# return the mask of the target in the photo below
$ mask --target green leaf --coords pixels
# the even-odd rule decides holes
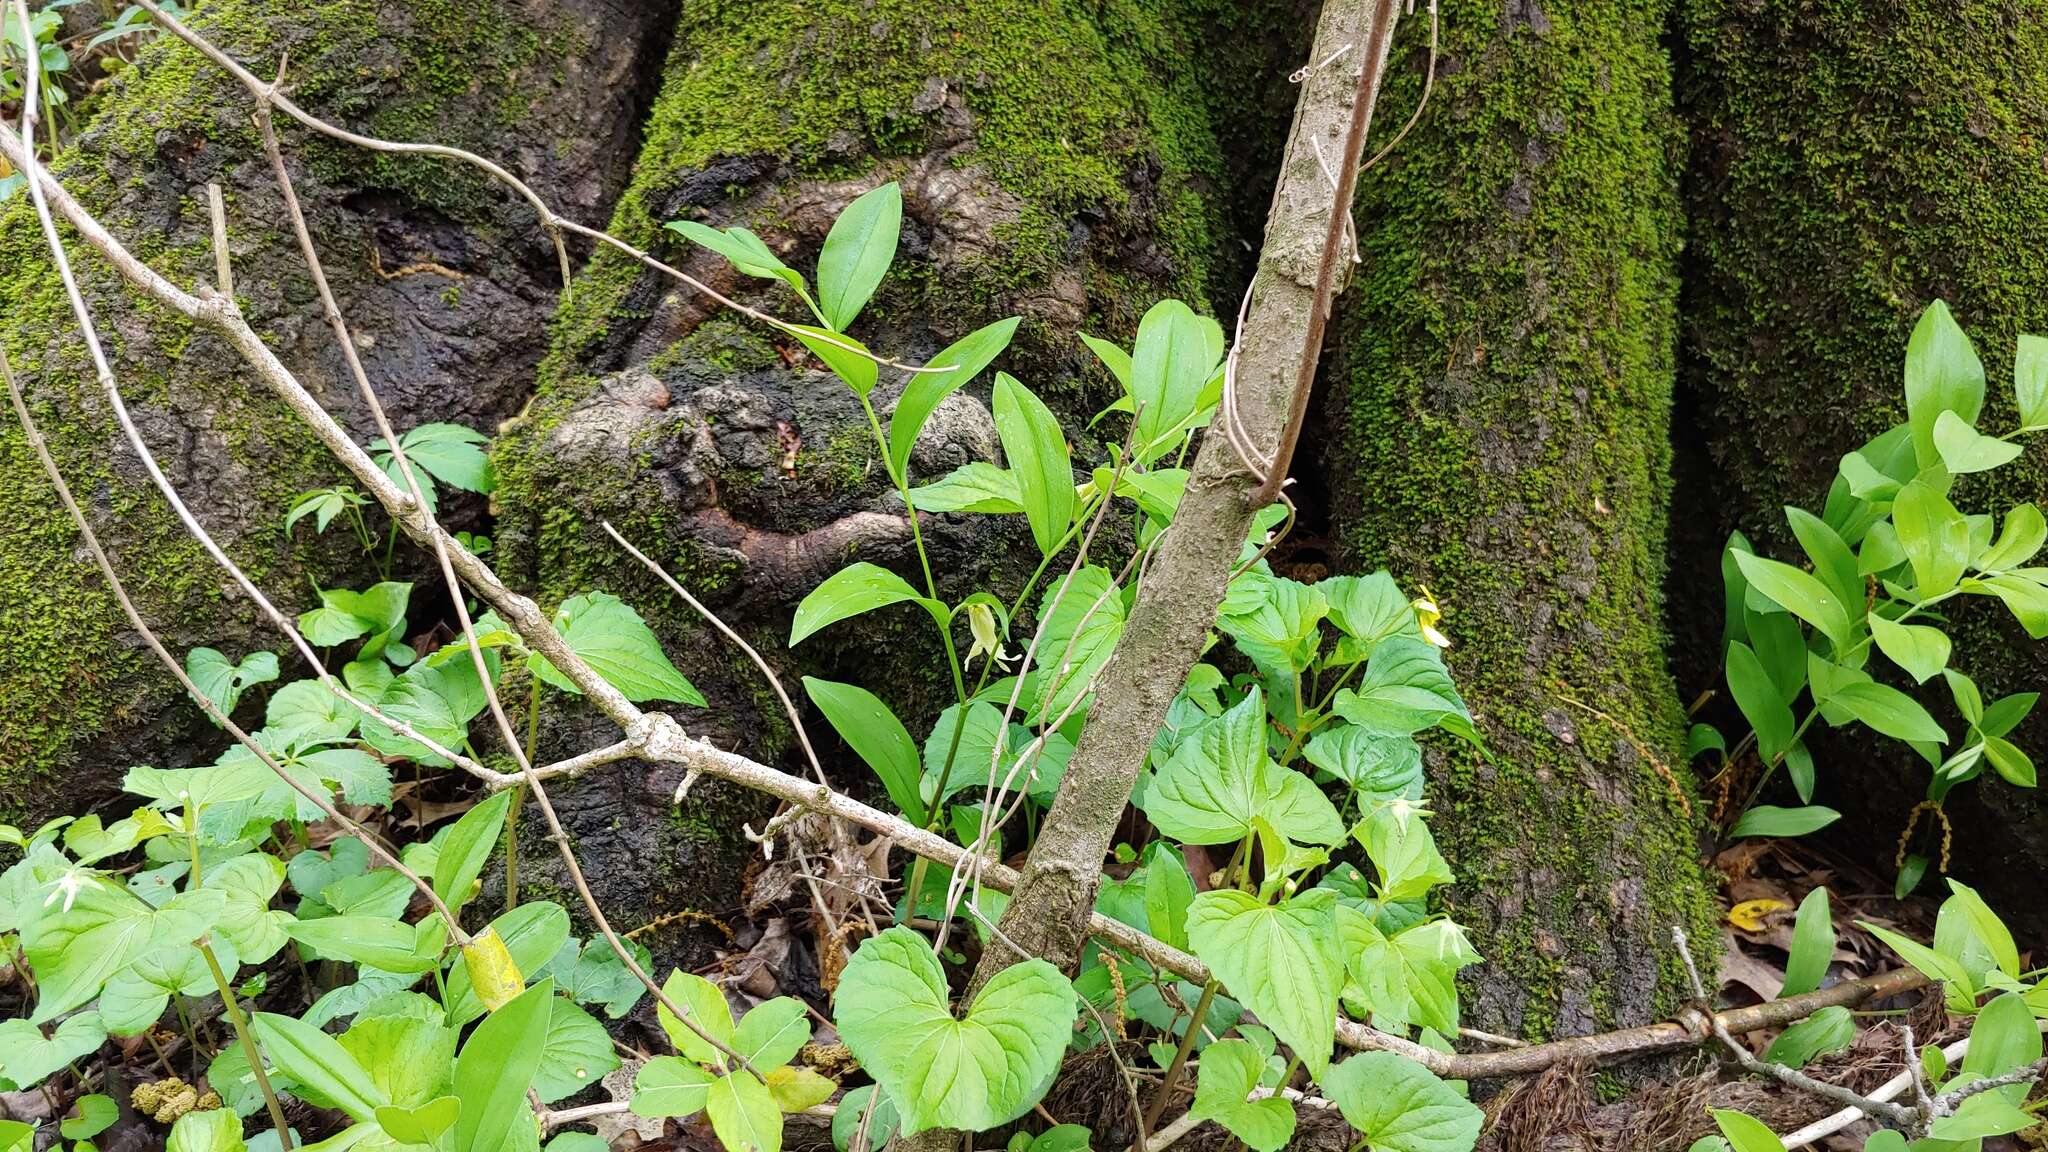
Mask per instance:
[[[969,512],[987,514],[1018,514],[1024,512],[1023,496],[1016,476],[1009,471],[984,461],[973,461],[933,483],[910,490],[910,503],[916,510],[927,513]]]
[[[1896,952],[1910,965],[1935,981],[1952,984],[1964,992],[1973,994],[1978,986],[1977,982],[1961,964],[1938,951],[1895,932],[1864,921],[1858,921],[1859,925],[1871,932]]]
[[[289,1079],[312,1090],[359,1122],[372,1121],[376,1108],[391,1103],[360,1063],[335,1039],[318,1028],[290,1016],[258,1012],[252,1016],[252,1027],[266,1057]]]
[[[165,944],[189,944],[209,929],[225,908],[226,900],[219,892],[182,893],[161,909],[154,909],[103,880],[79,876],[79,886],[71,897],[53,882],[38,899],[62,900],[71,907],[53,907],[21,928],[20,945],[39,981],[34,1023],[47,1023],[90,1001],[110,978],[143,953]]]
[[[1828,892],[1825,887],[1816,887],[1802,901],[1797,912],[1792,941],[1785,969],[1785,981],[1779,993],[1779,999],[1817,990],[1833,959],[1836,937],[1832,922]]]
[[[338,1038],[338,1043],[366,1069],[372,1086],[390,1102],[390,1107],[408,1111],[448,1097],[451,1067],[457,1051],[458,1030],[443,1025],[445,1016],[436,1002],[420,994],[404,993],[383,998],[364,1008],[352,1026]],[[439,1106],[448,1110],[451,1124],[456,1103]]]
[[[1756,805],[1745,811],[1730,832],[1731,837],[1794,837],[1808,834],[1832,823],[1840,817],[1839,811],[1820,806],[1789,808],[1767,805]]]
[[[2017,1070],[2041,1058],[2044,1047],[2039,1027],[2025,998],[2017,993],[2007,992],[1993,999],[1979,1011],[1970,1031],[1970,1045],[1956,1081],[1958,1085],[1971,1079],[1988,1078]],[[2031,1091],[2028,1085],[2018,1084],[1982,1094],[2004,1099],[2010,1106],[2024,1103]]]
[[[187,674],[207,700],[224,715],[232,713],[247,687],[276,680],[279,673],[278,657],[266,650],[248,654],[237,664],[232,664],[216,649],[201,647],[188,652],[184,661]],[[209,721],[220,725],[209,716]]]
[[[1990,1092],[1964,1100],[1954,1114],[1937,1119],[1929,1130],[1930,1140],[1973,1144],[1981,1139],[2017,1132],[2035,1125],[2039,1118]]]
[[[1942,463],[1951,474],[1965,474],[1991,470],[2010,462],[2021,454],[2022,448],[2019,444],[1982,434],[1951,411],[1943,411],[1938,415],[1933,432],[1933,439]]]
[[[1434,843],[1433,836],[1422,816],[1424,810],[1399,798],[1376,807],[1352,829],[1352,835],[1362,844],[1380,876],[1380,896],[1387,900],[1407,900],[1426,895],[1433,887],[1453,881],[1454,875]]]
[[[555,628],[569,648],[607,683],[634,702],[670,701],[698,707],[706,706],[706,700],[674,666],[641,616],[617,597],[601,591],[588,593],[565,600],[553,617]],[[577,695],[581,690],[537,653],[529,655],[529,666],[546,684]]]
[[[1297,1117],[1291,1102],[1273,1096],[1250,1102],[1247,1098],[1259,1085],[1266,1057],[1247,1040],[1227,1039],[1211,1043],[1201,1054],[1196,1095],[1189,1113],[1197,1118],[1216,1121],[1256,1152],[1279,1152],[1293,1136]]]
[[[804,676],[803,683],[809,697],[845,741],[875,772],[896,806],[914,823],[923,826],[929,813],[922,798],[918,751],[907,730],[879,698],[857,686]]]
[[[842,1098],[834,1113],[832,1125],[832,1139],[836,1152],[848,1152],[852,1140],[859,1130],[863,1117],[867,1117],[868,1137],[866,1148],[871,1152],[882,1149],[894,1135],[900,1123],[895,1107],[885,1094],[879,1094],[873,1085],[865,1085],[848,1091]]]
[[[1039,682],[1032,723],[1051,721],[1088,690],[1096,674],[1107,663],[1123,630],[1126,610],[1125,594],[1105,567],[1089,565],[1062,577],[1046,589],[1039,603],[1041,626],[1036,662]]]
[[[707,1092],[706,1111],[714,1132],[727,1152],[780,1152],[782,1133],[781,1111],[768,1087],[746,1070],[735,1070],[712,1083]]]
[[[1899,624],[1872,612],[1867,618],[1877,645],[1885,655],[1915,678],[1916,683],[1923,683],[1944,670],[1951,655],[1951,640],[1939,629],[1931,626]]]
[[[1828,586],[1811,574],[1783,563],[1744,552],[1733,552],[1733,557],[1750,586],[1772,601],[1812,625],[1828,638],[1838,652],[1847,650],[1851,626],[1844,603]]]
[[[1406,736],[1453,718],[1469,722],[1470,716],[1436,648],[1425,641],[1396,635],[1381,642],[1373,651],[1358,690],[1344,689],[1333,700],[1333,711],[1347,720],[1379,733]]]
[[[948,395],[973,379],[1009,345],[1021,318],[1011,317],[982,327],[932,357],[926,365],[947,370],[915,373],[906,384],[891,413],[889,432],[889,461],[893,477],[906,478],[909,458],[928,417]]]
[[[230,1109],[218,1108],[206,1111],[189,1112],[177,1119],[167,1140],[166,1152],[247,1152],[240,1117]]]
[[[270,909],[269,905],[284,881],[285,863],[274,856],[258,852],[241,855],[206,870],[203,887],[221,891],[227,900],[215,934],[226,941],[244,963],[265,964],[286,942],[285,925],[293,921],[290,914]]]
[[[553,1005],[539,1064],[533,1075],[532,1086],[543,1104],[556,1103],[592,1086],[621,1064],[606,1029],[585,1010],[572,1003],[558,1002]]]
[[[1194,416],[1202,390],[1224,355],[1225,342],[1220,326],[1213,320],[1198,316],[1185,304],[1177,300],[1164,300],[1154,305],[1140,322],[1132,357],[1130,391],[1137,406],[1136,439],[1138,461],[1147,462],[1172,443],[1161,441]]]
[[[46,1037],[37,1025],[19,1017],[0,1021],[0,1080],[24,1091],[35,1087],[52,1074],[93,1053],[105,1042],[108,1033],[98,1013],[87,1011],[68,1017]]]
[[[865,345],[841,333],[802,324],[789,324],[788,330],[860,397],[867,397],[878,383],[880,366],[871,356],[863,354]]]
[[[1916,580],[1915,595],[1922,600],[1953,590],[1972,556],[1968,522],[1942,494],[1920,479],[1903,487],[1893,503],[1892,519]]]
[[[394,1105],[380,1107],[375,1113],[377,1125],[397,1142],[434,1145],[458,1121],[461,1109],[461,1099],[451,1095],[445,1095],[411,1108]]]
[[[788,1063],[812,1037],[806,1004],[796,998],[784,996],[764,1001],[747,1012],[734,1031],[733,1046],[758,1071],[763,1072]]]
[[[900,1110],[905,1136],[936,1126],[982,1131],[1020,1117],[1046,1091],[1068,1045],[1077,1009],[1072,986],[1053,966],[1036,958],[1006,968],[981,988],[964,1020],[950,1014],[945,973],[925,940],[907,928],[892,927],[862,944],[842,974],[835,1001],[835,1020],[842,1039]]]
[[[1187,911],[1195,895],[1194,883],[1178,850],[1162,842],[1156,842],[1147,849],[1143,867],[1144,881],[1143,889],[1147,926],[1154,937],[1174,947],[1183,949],[1187,947],[1186,924]]]
[[[1339,931],[1351,984],[1346,998],[1363,998],[1377,1026],[1404,1030],[1415,1024],[1447,1033],[1454,1032],[1459,1024],[1456,972],[1481,960],[1459,927],[1446,919],[1412,925],[1389,937],[1368,914],[1346,903],[1338,908]]]
[[[1909,340],[1905,364],[1905,388],[1909,425],[1919,466],[1924,469],[1941,462],[1934,435],[1939,415],[1947,410],[1973,426],[1981,410],[1985,387],[1984,369],[1968,339],[1943,301],[1937,300],[1923,311]]]
[[[648,1117],[686,1117],[704,1109],[710,1087],[716,1076],[688,1060],[670,1056],[657,1056],[648,1060],[636,1074],[629,1107],[633,1114]]]
[[[1198,893],[1188,911],[1187,931],[1191,949],[1239,1000],[1290,1046],[1315,1078],[1320,1079],[1329,1062],[1338,997],[1344,973],[1336,926],[1336,892],[1318,887],[1301,892],[1275,905],[1262,904],[1250,894],[1231,889]]]
[[[531,901],[500,915],[489,926],[497,932],[519,973],[537,972],[569,939],[570,925],[567,911],[560,905],[545,901]],[[467,963],[451,966],[447,980],[447,1000],[452,1006],[447,1016],[452,1024],[461,1025],[484,1014],[486,1010],[472,985]]]
[[[697,1029],[692,1029],[661,1004],[656,1007],[660,1023],[679,1053],[684,1057],[699,1063],[724,1068],[727,1057],[718,1046],[699,1033],[698,1029],[726,1047],[734,1046],[735,1030],[729,1004],[720,988],[705,978],[675,969],[664,983],[662,990],[667,999],[689,1014]]]
[[[1358,643],[1358,648],[1346,655],[1367,656],[1383,640],[1397,635],[1422,641],[1418,617],[1410,600],[1384,569],[1362,577],[1344,576],[1327,578],[1314,585],[1328,604],[1329,618],[1345,635]]]
[[[1759,750],[1767,761],[1774,761],[1784,754],[1791,744],[1796,723],[1793,713],[1769,674],[1750,647],[1739,641],[1729,644],[1726,671],[1727,681],[1736,704],[1756,734]]]
[[[1775,1039],[1764,1054],[1765,1060],[1799,1069],[1822,1055],[1846,1050],[1854,1040],[1856,1033],[1854,1017],[1847,1009],[1839,1006],[1827,1006],[1806,1019],[1790,1026]]]
[[[2025,428],[2048,427],[2048,340],[2039,336],[2020,334],[2017,339],[2014,373],[2015,398],[2021,425]]]
[[[99,1093],[80,1096],[74,1104],[77,1116],[61,1120],[59,1127],[62,1137],[72,1140],[86,1140],[106,1130],[119,1118],[119,1105],[113,1098]]]
[[[800,274],[783,263],[754,232],[743,227],[733,227],[721,230],[697,222],[677,220],[666,224],[668,229],[726,258],[739,271],[747,275],[764,279],[781,279],[803,294],[804,282]]]
[[[333,743],[346,740],[355,730],[361,714],[356,708],[336,695],[317,680],[307,679],[285,685],[272,694],[266,706],[264,732],[287,745]]]
[[[1841,708],[1873,730],[1900,740],[1939,743],[1947,743],[1946,733],[1923,706],[1899,690],[1876,682],[1864,681],[1843,685],[1828,696],[1828,703]]]
[[[2001,777],[2015,786],[2033,788],[2037,783],[2037,774],[2031,758],[2015,745],[1999,737],[1986,736],[1984,742],[1984,754]]]
[[[433,867],[432,882],[436,894],[453,909],[460,909],[473,896],[473,890],[500,838],[512,796],[510,791],[500,791],[471,807],[440,839],[440,848]]]
[[[284,928],[291,938],[312,947],[319,957],[362,964],[389,972],[424,973],[438,966],[438,950],[422,955],[417,948],[418,938],[414,926],[396,919],[361,915],[348,915],[296,921]]]
[[[544,979],[484,1019],[470,1036],[455,1062],[453,1076],[454,1093],[461,1101],[461,1113],[454,1129],[454,1152],[496,1152],[514,1143],[514,1126],[536,1126],[536,1118],[525,1097],[541,1064],[555,998],[552,980]]]
[[[1412,738],[1391,736],[1348,724],[1322,726],[1303,749],[1303,755],[1311,764],[1346,782],[1361,794],[1366,805],[1398,797],[1420,802],[1423,792],[1423,767],[1420,747]]]
[[[1165,836],[1190,844],[1231,844],[1251,834],[1253,819],[1263,818],[1293,841],[1329,845],[1342,842],[1346,831],[1334,806],[1308,778],[1273,762],[1267,750],[1265,705],[1261,691],[1255,686],[1243,700],[1201,730],[1195,738],[1184,740],[1146,788],[1141,807]]]
[[[792,647],[827,625],[882,607],[903,602],[925,602],[923,598],[901,577],[872,563],[859,561],[839,570],[812,590],[798,606],[793,619],[789,642]]]
[[[2022,503],[2011,508],[2006,515],[1997,542],[1974,559],[1973,566],[1982,571],[2000,571],[2022,565],[2034,557],[2048,540],[2048,523],[2038,506],[2032,503]]]
[[[1056,417],[1035,395],[1007,373],[996,374],[994,397],[994,419],[1003,450],[1019,488],[1020,500],[1041,553],[1049,557],[1072,525],[1076,495],[1069,449]]]
[[[896,254],[902,214],[902,199],[899,185],[890,181],[856,198],[838,215],[823,244],[816,269],[818,299],[826,319],[835,329],[844,330],[852,323],[882,281]]]
[[[1469,1152],[1476,1142],[1483,1120],[1483,1113],[1456,1090],[1413,1061],[1387,1052],[1364,1052],[1345,1060],[1320,1081],[1327,1096],[1337,1104],[1346,1121],[1361,1133],[1374,1152]]]
[[[452,423],[428,423],[401,435],[400,441],[409,462],[436,480],[465,491],[487,494],[495,490],[495,481],[489,457],[479,446],[488,443],[488,437],[473,429]],[[385,469],[402,491],[407,485],[393,464]],[[378,437],[370,446],[373,452],[387,451],[386,441]]]
[[[1934,941],[1936,950],[1961,961],[1976,979],[1976,987],[1985,987],[1984,976],[1994,968],[2015,979],[2020,973],[2019,953],[2009,930],[1975,890],[1951,878],[1949,883],[1952,893],[1939,910]]]
[[[1858,571],[1856,559],[1835,529],[1822,520],[1799,508],[1787,506],[1785,513],[1796,537],[1812,563],[1814,573],[1845,606],[1862,603],[1864,594],[1864,581]]]
[[[1735,1152],[1785,1152],[1784,1146],[1773,1131],[1761,1122],[1739,1111],[1715,1109],[1713,1113],[1716,1124]]]
[[[2048,638],[2048,589],[2030,579],[2015,573],[1992,576],[1979,580],[1964,581],[1963,587],[1966,591],[1978,593],[1988,592],[2001,600],[2033,639]]]

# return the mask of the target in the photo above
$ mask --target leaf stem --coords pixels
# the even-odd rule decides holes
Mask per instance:
[[[1205,983],[1201,995],[1191,1012],[1188,1023],[1156,1093],[1144,1116],[1144,1129],[1156,1130],[1158,1121],[1181,1075],[1210,1006],[1219,988],[1219,982],[1213,977]]]
[[[245,1053],[278,1135],[281,1148],[287,1152],[293,1147],[287,1122],[280,1102],[269,1080],[263,1059],[251,1034],[237,998],[210,945],[209,937],[202,936],[195,944],[205,960],[215,984],[222,998],[224,1009],[239,1043]]]

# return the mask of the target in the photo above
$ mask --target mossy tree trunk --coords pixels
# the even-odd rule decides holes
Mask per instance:
[[[215,0],[195,15],[195,26],[266,76],[288,54],[293,96],[316,113],[388,138],[441,140],[498,156],[565,211],[584,217],[604,211],[625,181],[646,60],[658,61],[674,6],[575,0],[286,5],[262,0]],[[287,129],[298,189],[367,367],[399,427],[450,419],[491,431],[527,394],[559,286],[553,254],[524,203],[445,163],[349,150]],[[127,631],[12,420],[0,425],[0,748],[0,817],[73,812],[110,797],[127,765],[206,763],[226,745]],[[241,306],[305,382],[365,439],[372,434],[300,263],[241,88],[194,52],[164,36],[93,100],[89,127],[55,165],[69,187],[142,257],[187,284],[213,280],[205,184],[222,183]],[[288,611],[310,600],[308,577],[330,586],[375,580],[372,567],[339,526],[325,539],[282,531],[282,516],[295,494],[340,480],[340,470],[282,408],[251,384],[227,347],[137,302],[95,259],[75,257],[139,425],[190,505]],[[285,646],[180,529],[112,427],[24,195],[0,213],[0,333],[72,485],[86,500],[141,607],[175,650],[211,645],[231,655]],[[435,597],[423,575],[414,620],[433,615]],[[450,513],[478,523],[482,502],[450,500]]]
[[[1110,3],[730,0],[696,5],[680,28],[635,174],[611,222],[614,233],[753,305],[798,320],[803,306],[787,290],[737,278],[726,263],[661,228],[675,218],[750,227],[807,274],[833,218],[856,196],[891,179],[903,188],[904,227],[895,269],[851,332],[878,352],[917,364],[984,323],[1020,314],[1018,338],[999,363],[1081,426],[1114,387],[1075,335],[1083,329],[1127,340],[1144,308],[1165,295],[1207,302],[1241,257],[1227,235],[1236,194],[1215,126],[1226,121],[1237,139],[1284,134],[1286,108],[1259,111],[1263,85],[1209,85],[1190,63],[1222,49],[1201,39],[1222,27],[1239,55],[1267,59],[1263,73],[1285,76],[1295,45],[1234,5]],[[514,577],[551,599],[602,586],[644,609],[713,706],[681,717],[692,730],[767,761],[795,752],[781,708],[746,661],[607,539],[604,520],[655,557],[766,654],[802,703],[799,674],[855,683],[882,695],[920,741],[954,691],[936,635],[923,612],[889,610],[836,626],[788,651],[789,613],[816,583],[857,558],[893,567],[922,587],[908,527],[854,395],[797,344],[609,251],[592,261],[562,315],[534,405],[500,448],[500,552]],[[709,783],[674,807],[678,769],[627,763],[566,789],[566,818],[621,923],[731,905],[750,852],[739,825],[768,814],[761,798]],[[978,586],[1020,587],[1029,534],[988,517],[937,517],[923,527],[943,594],[956,599]],[[911,460],[914,483],[997,453],[985,378],[941,407]],[[867,789],[871,774],[810,717],[835,782]],[[602,724],[568,708],[553,716],[544,745],[602,738]],[[903,379],[887,369],[873,399],[885,418]],[[1076,454],[1093,463],[1107,450],[1083,436]]]
[[[1682,491],[1701,514],[1676,537],[1675,613],[1687,689],[1718,685],[1721,592],[1715,555],[1735,527],[1786,559],[1799,559],[1780,510],[1787,503],[1818,511],[1841,455],[1904,418],[1900,368],[1909,330],[1926,304],[1945,298],[1976,341],[1989,377],[1987,420],[1994,429],[2015,426],[2010,378],[2015,332],[2048,332],[2048,3],[2026,0],[1956,6],[1915,0],[1862,2],[1688,0],[1681,9],[1684,56],[1680,95],[1694,126],[1686,197],[1691,220],[1686,282],[1684,400],[1698,426],[1680,428]],[[1988,775],[1949,799],[1961,844],[1956,869],[2033,932],[2048,928],[2030,883],[2048,863],[2048,817],[2039,792],[2015,789]],[[1846,741],[1824,731],[1817,742],[1818,800],[1848,813],[1834,834],[1858,841],[1866,857],[1885,862],[1930,774],[1918,757],[1886,741]],[[1997,693],[2040,690],[2048,660],[1996,603],[1968,603],[1956,610],[1956,665]],[[1966,484],[1963,502],[1986,511],[2048,496],[2048,473],[2036,448],[1994,490]],[[1945,723],[1955,723],[1945,692],[1922,695]],[[2048,732],[2037,717],[2019,731],[2024,747]]]
[[[1711,924],[1678,746],[1682,717],[1663,655],[1660,621],[1679,220],[1669,63],[1658,43],[1666,8],[1655,0],[1589,6],[1448,2],[1434,95],[1415,131],[1362,184],[1356,212],[1364,259],[1343,308],[1338,365],[1326,374],[1322,459],[1333,531],[1346,569],[1386,566],[1406,585],[1426,584],[1446,611],[1450,664],[1480,720],[1492,758],[1444,745],[1431,753],[1433,824],[1461,881],[1450,903],[1488,961],[1470,980],[1469,1014],[1480,1026],[1533,1035],[1574,1033],[1648,1020],[1670,1007],[1675,971],[1670,929]],[[1397,125],[1418,100],[1428,48],[1418,19],[1404,33],[1382,97],[1382,126]]]

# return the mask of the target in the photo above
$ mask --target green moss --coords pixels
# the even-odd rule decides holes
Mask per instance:
[[[1676,974],[1667,940],[1674,923],[1708,930],[1711,911],[1690,824],[1653,761],[1677,768],[1682,716],[1663,660],[1660,621],[1679,219],[1668,63],[1657,42],[1665,7],[1654,0],[1603,6],[1521,6],[1506,21],[1488,5],[1464,0],[1443,7],[1443,65],[1429,111],[1397,152],[1364,178],[1356,212],[1365,250],[1343,323],[1325,468],[1335,479],[1331,513],[1344,554],[1357,568],[1386,565],[1406,584],[1426,583],[1448,610],[1452,668],[1481,721],[1495,759],[1439,748],[1434,792],[1438,833],[1461,879],[1450,908],[1469,924],[1488,963],[1474,982],[1478,1018],[1533,1035],[1644,1021],[1666,1009]],[[1413,25],[1402,33],[1381,106],[1402,116],[1418,100],[1427,34]]]
[[[2048,332],[2048,67],[2048,2],[2021,0],[1959,7],[1913,0],[1874,5],[1833,0],[1691,0],[1681,19],[1688,52],[1682,95],[1694,118],[1687,290],[1688,380],[1705,407],[1711,447],[1742,525],[1783,530],[1777,510],[1783,503],[1817,506],[1841,454],[1904,418],[1899,361],[1913,322],[1927,303],[1944,297],[1978,342],[1992,380],[1994,426],[2010,427],[2010,369],[2015,331]],[[2029,499],[2042,490],[2042,466],[2036,461],[2023,488]]]
[[[0,652],[0,809],[13,814],[43,808],[64,768],[92,741],[104,738],[123,748],[144,740],[214,740],[195,714],[174,714],[158,738],[134,733],[176,695],[113,605],[12,419],[0,423]],[[310,552],[330,560],[348,550],[284,539],[281,514],[295,493],[330,481],[338,472],[311,435],[239,371],[222,345],[129,293],[99,262],[74,249],[74,259],[126,396],[177,484],[190,487],[189,454],[203,453],[222,505],[197,509],[257,581],[288,598]],[[200,549],[177,526],[115,432],[25,197],[0,212],[0,334],[68,482],[94,515],[131,593],[174,651],[220,642],[224,628],[248,636],[247,606]],[[324,2],[285,10],[250,0],[216,0],[196,19],[197,26],[259,71],[288,51],[294,98],[319,112],[381,132],[414,126],[453,143],[481,143],[489,119],[461,111],[470,92],[509,85],[549,41],[509,4]],[[164,36],[99,96],[93,124],[56,165],[70,189],[145,261],[183,285],[210,281],[213,268],[199,184],[211,178],[231,183],[240,166],[267,181],[242,89],[195,53]],[[445,167],[417,158],[376,158],[288,135],[287,146],[333,186],[399,189],[459,219],[473,207]],[[281,284],[288,304],[311,300],[288,235],[267,233],[233,205],[238,278],[245,284]],[[278,322],[270,297],[246,303],[260,331]]]

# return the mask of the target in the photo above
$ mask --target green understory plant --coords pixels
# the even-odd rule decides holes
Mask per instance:
[[[1817,719],[1833,727],[1856,725],[1911,747],[1932,768],[1926,796],[1901,839],[1899,893],[1911,891],[1936,859],[1946,869],[1943,804],[1952,789],[1991,770],[2015,787],[2036,787],[2035,763],[2007,736],[2032,711],[2039,694],[2025,691],[1988,701],[1962,667],[1943,605],[1964,596],[1999,600],[2034,639],[2048,638],[2048,568],[2033,563],[2048,537],[2048,522],[2034,503],[2015,504],[2000,517],[1957,507],[1978,481],[2019,459],[2025,438],[2048,427],[2048,338],[2020,335],[2012,375],[2018,426],[1997,435],[1979,429],[1986,388],[1984,367],[1945,304],[1936,300],[1919,318],[1906,351],[1904,373],[1907,420],[1843,457],[1820,515],[1789,506],[1785,515],[1804,555],[1799,565],[1759,556],[1738,532],[1724,552],[1726,683],[1749,729],[1733,747],[1710,725],[1694,726],[1688,752],[1717,755],[1725,774],[1753,753],[1760,766],[1729,818],[1730,835],[1800,835],[1830,824],[1838,813],[1812,803],[1818,774],[1805,737]],[[1782,766],[1803,807],[1785,808],[1755,803]],[[1954,717],[1944,724],[1928,706],[1946,695]],[[1912,839],[1924,810],[1927,841],[1943,844],[1937,852]]]
[[[1339,1012],[1441,1047],[1457,1027],[1456,971],[1478,960],[1458,926],[1428,910],[1429,893],[1452,877],[1428,830],[1418,733],[1439,726],[1477,742],[1477,734],[1417,608],[1385,572],[1306,585],[1276,576],[1262,555],[1280,509],[1262,517],[1218,615],[1215,658],[1190,673],[1132,798],[1152,832],[1119,852],[1133,868],[1101,885],[1097,909],[1197,955],[1215,975],[1198,989],[1118,950],[1091,945],[1075,981],[1036,958],[1006,969],[954,1010],[945,929],[961,915],[987,948],[1004,899],[964,874],[941,878],[916,865],[897,913],[942,921],[937,942],[899,924],[860,945],[839,981],[834,1023],[877,1087],[857,1099],[906,1136],[937,1127],[983,1131],[1014,1122],[1043,1097],[1068,1052],[1098,1046],[1130,1025],[1150,1028],[1166,1096],[1199,1051],[1196,1108],[1263,1152],[1283,1147],[1294,1128],[1294,1104],[1273,1092],[1307,1079],[1333,1100],[1369,1146],[1396,1152],[1460,1152],[1477,1140],[1479,1111],[1419,1064],[1383,1052],[1333,1059]],[[909,451],[931,411],[1001,353],[1016,322],[992,324],[939,353],[901,388],[885,430],[875,405],[876,365],[836,344],[892,258],[901,198],[889,184],[856,200],[834,226],[819,258],[818,293],[748,230],[679,222],[669,227],[728,258],[741,273],[786,283],[825,326],[792,331],[860,400],[887,476],[911,515],[921,585],[864,560],[831,575],[796,608],[790,645],[863,614],[915,606],[938,627],[956,696],[919,741],[878,695],[863,687],[806,677],[807,695],[911,823],[948,833],[980,859],[1027,845],[1085,725],[1095,677],[1119,641],[1143,558],[1170,523],[1186,486],[1185,451],[1221,401],[1225,339],[1218,324],[1171,300],[1146,313],[1131,349],[1084,338],[1124,392],[1108,411],[1130,416],[1125,439],[1092,447],[1100,460],[1076,482],[1076,449],[1047,405],[1019,380],[998,371],[989,396],[1004,462],[979,461],[913,486]],[[948,600],[933,578],[918,521],[922,515],[1020,516],[1041,559],[1023,587],[1006,600],[982,589]],[[1214,848],[1229,858],[1213,875],[1191,875],[1184,854]],[[1119,535],[1120,571],[1095,559]],[[1018,1146],[1083,1137],[1054,1130]],[[972,642],[962,659],[952,633],[962,625]]]
[[[2043,1056],[2042,1023],[2048,1020],[2048,984],[2041,969],[2024,970],[2011,932],[1973,889],[1950,880],[1951,895],[1941,905],[1931,946],[1874,923],[1860,924],[1942,989],[1946,1010],[1969,1021],[1968,1049],[1954,1068],[1940,1048],[1930,1043],[1917,1050],[1922,1086],[1933,1106],[1912,1122],[1913,1132],[1882,1127],[1863,1143],[1864,1152],[1979,1152],[1985,1141],[2034,1127],[2040,1116],[2026,1101],[2032,1085],[2023,1081],[1955,1098],[1972,1083],[2015,1074],[2039,1062]],[[1857,1035],[1849,1010],[1836,1006],[1785,1030],[1765,1054],[1765,1059],[1794,1069],[1850,1047]],[[1791,952],[1785,996],[1813,990],[1808,982],[1793,983],[1802,972],[1815,984],[1831,962],[1836,940],[1824,889],[1816,889],[1799,911]],[[1783,1152],[1785,1145],[1767,1124],[1738,1110],[1716,1110],[1713,1117],[1720,1134],[1694,1141],[1688,1152]]]

